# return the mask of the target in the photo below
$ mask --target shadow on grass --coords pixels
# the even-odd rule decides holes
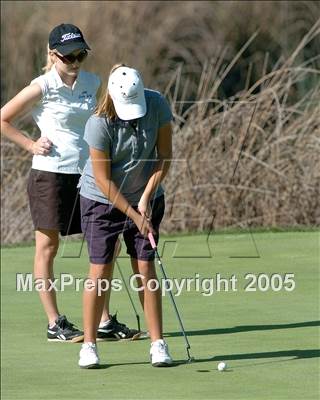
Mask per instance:
[[[291,357],[290,359],[285,361],[289,361],[301,359],[313,358],[320,357],[320,349],[310,349],[300,350],[296,349],[294,350],[287,350],[270,352],[254,353],[228,354],[220,355],[207,358],[196,359],[190,363],[186,360],[174,360],[174,362],[169,368],[176,367],[183,365],[189,365],[208,362],[221,361],[242,360],[265,359],[276,358]],[[150,365],[150,362],[145,361],[143,362],[111,363],[109,364],[101,364],[99,369],[105,369],[118,366],[131,365]],[[198,372],[210,372],[206,369],[198,370]],[[280,361],[284,360],[276,360],[273,362]]]
[[[276,358],[291,357],[288,361],[303,359],[320,357],[320,350],[316,349],[300,350],[297,349],[293,350],[289,350],[258,353],[249,353],[235,354],[219,355],[208,358],[196,359],[190,364],[219,361],[242,360],[265,359]],[[305,327],[320,326],[320,321],[308,321],[304,322],[287,324],[261,325],[246,325],[229,328],[206,329],[204,330],[190,331],[186,332],[188,336],[190,336],[224,334],[253,331],[266,330],[281,329],[298,328]],[[99,369],[107,369],[112,367],[128,365],[150,365],[150,361],[145,361],[143,362],[113,363],[100,365]],[[170,368],[189,364],[187,360],[175,360]],[[181,332],[168,332],[163,335],[169,337],[173,337],[182,336]],[[284,361],[282,360],[274,360],[258,364]],[[210,372],[206,369],[198,370],[198,372]],[[239,368],[242,366],[234,366],[234,368]]]
[[[220,361],[237,360],[252,359],[271,358],[292,357],[292,359],[303,359],[320,357],[320,349],[314,349],[300,350],[296,349],[294,350],[289,350],[269,352],[257,353],[230,354],[226,355],[221,355],[213,357],[209,360],[214,361]]]
[[[236,369],[243,368],[280,363],[289,362],[303,359],[316,358],[320,357],[320,349],[309,349],[307,350],[290,350],[270,352],[258,353],[249,353],[237,354],[221,355],[213,357],[212,360],[217,362],[222,361],[247,360],[263,360],[257,362],[241,364],[242,365],[234,365],[232,362],[232,369],[228,368],[227,372],[231,372]]]
[[[229,354],[227,354],[214,356],[210,358],[195,359],[192,363],[196,363],[216,361],[244,360],[259,359],[279,358],[286,357],[291,357],[291,360],[314,358],[320,357],[320,349],[306,349],[302,350],[297,349],[293,350],[288,350],[268,352],[254,353]],[[185,364],[186,362],[181,360],[177,360],[176,363]]]
[[[216,328],[200,330],[190,331],[186,332],[187,336],[200,336],[224,334],[228,334],[244,332],[265,330],[284,329],[288,329],[306,327],[320,326],[320,321],[308,321],[304,322],[285,324],[263,325],[248,325],[238,326],[230,328]],[[182,332],[167,332],[163,334],[166,337],[173,337],[182,336]]]
[[[150,362],[145,361],[143,362],[137,362],[119,363],[114,363],[104,364],[100,364],[99,368],[92,368],[92,370],[107,369],[112,367],[130,365],[150,365]],[[178,361],[173,361],[175,362],[171,365],[166,367],[153,367],[159,369],[171,368],[176,367],[182,364],[186,364],[188,362],[180,360]]]

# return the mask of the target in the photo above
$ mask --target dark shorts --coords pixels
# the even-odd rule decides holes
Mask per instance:
[[[43,229],[54,230],[58,230],[64,236],[74,234],[82,233],[81,228],[81,223],[79,191],[77,187],[80,176],[79,174],[67,174],[50,172],[31,169],[29,177],[27,189],[31,214],[35,230]]]
[[[119,235],[122,233],[127,249],[127,253],[132,258],[147,261],[154,260],[155,254],[150,244],[149,239],[144,237],[140,232],[132,220],[119,210],[111,205],[105,204],[80,196],[82,229],[87,242],[90,262],[94,264],[107,264],[112,261],[114,252],[115,245]],[[151,223],[156,233],[154,236],[157,244],[159,237],[159,227],[163,217],[165,208],[165,204],[164,195],[158,197],[151,202],[152,212]]]

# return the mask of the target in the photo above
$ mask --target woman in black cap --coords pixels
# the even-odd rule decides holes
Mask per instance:
[[[44,68],[45,73],[32,81],[1,109],[1,132],[9,139],[34,155],[28,183],[28,193],[31,213],[35,230],[34,279],[45,284],[45,290],[39,292],[41,301],[48,318],[47,338],[51,341],[64,341],[77,342],[83,340],[83,332],[79,330],[58,311],[55,290],[51,289],[50,280],[54,281],[53,264],[59,245],[59,233],[63,236],[81,233],[79,198],[77,186],[80,178],[81,165],[87,156],[87,146],[83,139],[84,129],[86,122],[95,109],[100,80],[97,75],[81,70],[81,64],[86,58],[90,49],[79,28],[71,24],[60,24],[51,31],[49,38],[47,64]],[[98,337],[102,340],[125,338],[133,339],[139,336],[139,332],[128,328],[123,324],[118,323],[116,317],[109,314],[108,307],[105,305]],[[33,118],[41,131],[41,136],[37,141],[28,137],[11,123],[17,116],[25,113],[31,109]]]

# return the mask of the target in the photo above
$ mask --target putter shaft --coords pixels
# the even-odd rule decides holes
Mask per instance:
[[[165,284],[166,286],[169,290],[168,290],[170,297],[172,303],[182,331],[186,345],[186,349],[188,357],[188,360],[191,360],[192,358],[189,351],[191,347],[185,332],[183,324],[178,310],[172,293],[170,289],[171,288],[168,288],[167,283],[168,279],[164,270],[159,253],[158,254],[157,246],[154,239],[153,235],[151,232],[147,235],[150,241],[152,247],[155,251],[156,256],[162,273],[165,279]]]

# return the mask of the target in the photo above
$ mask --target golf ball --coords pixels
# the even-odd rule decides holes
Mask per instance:
[[[220,362],[218,365],[218,369],[219,371],[223,371],[227,368],[227,364],[224,362]]]

